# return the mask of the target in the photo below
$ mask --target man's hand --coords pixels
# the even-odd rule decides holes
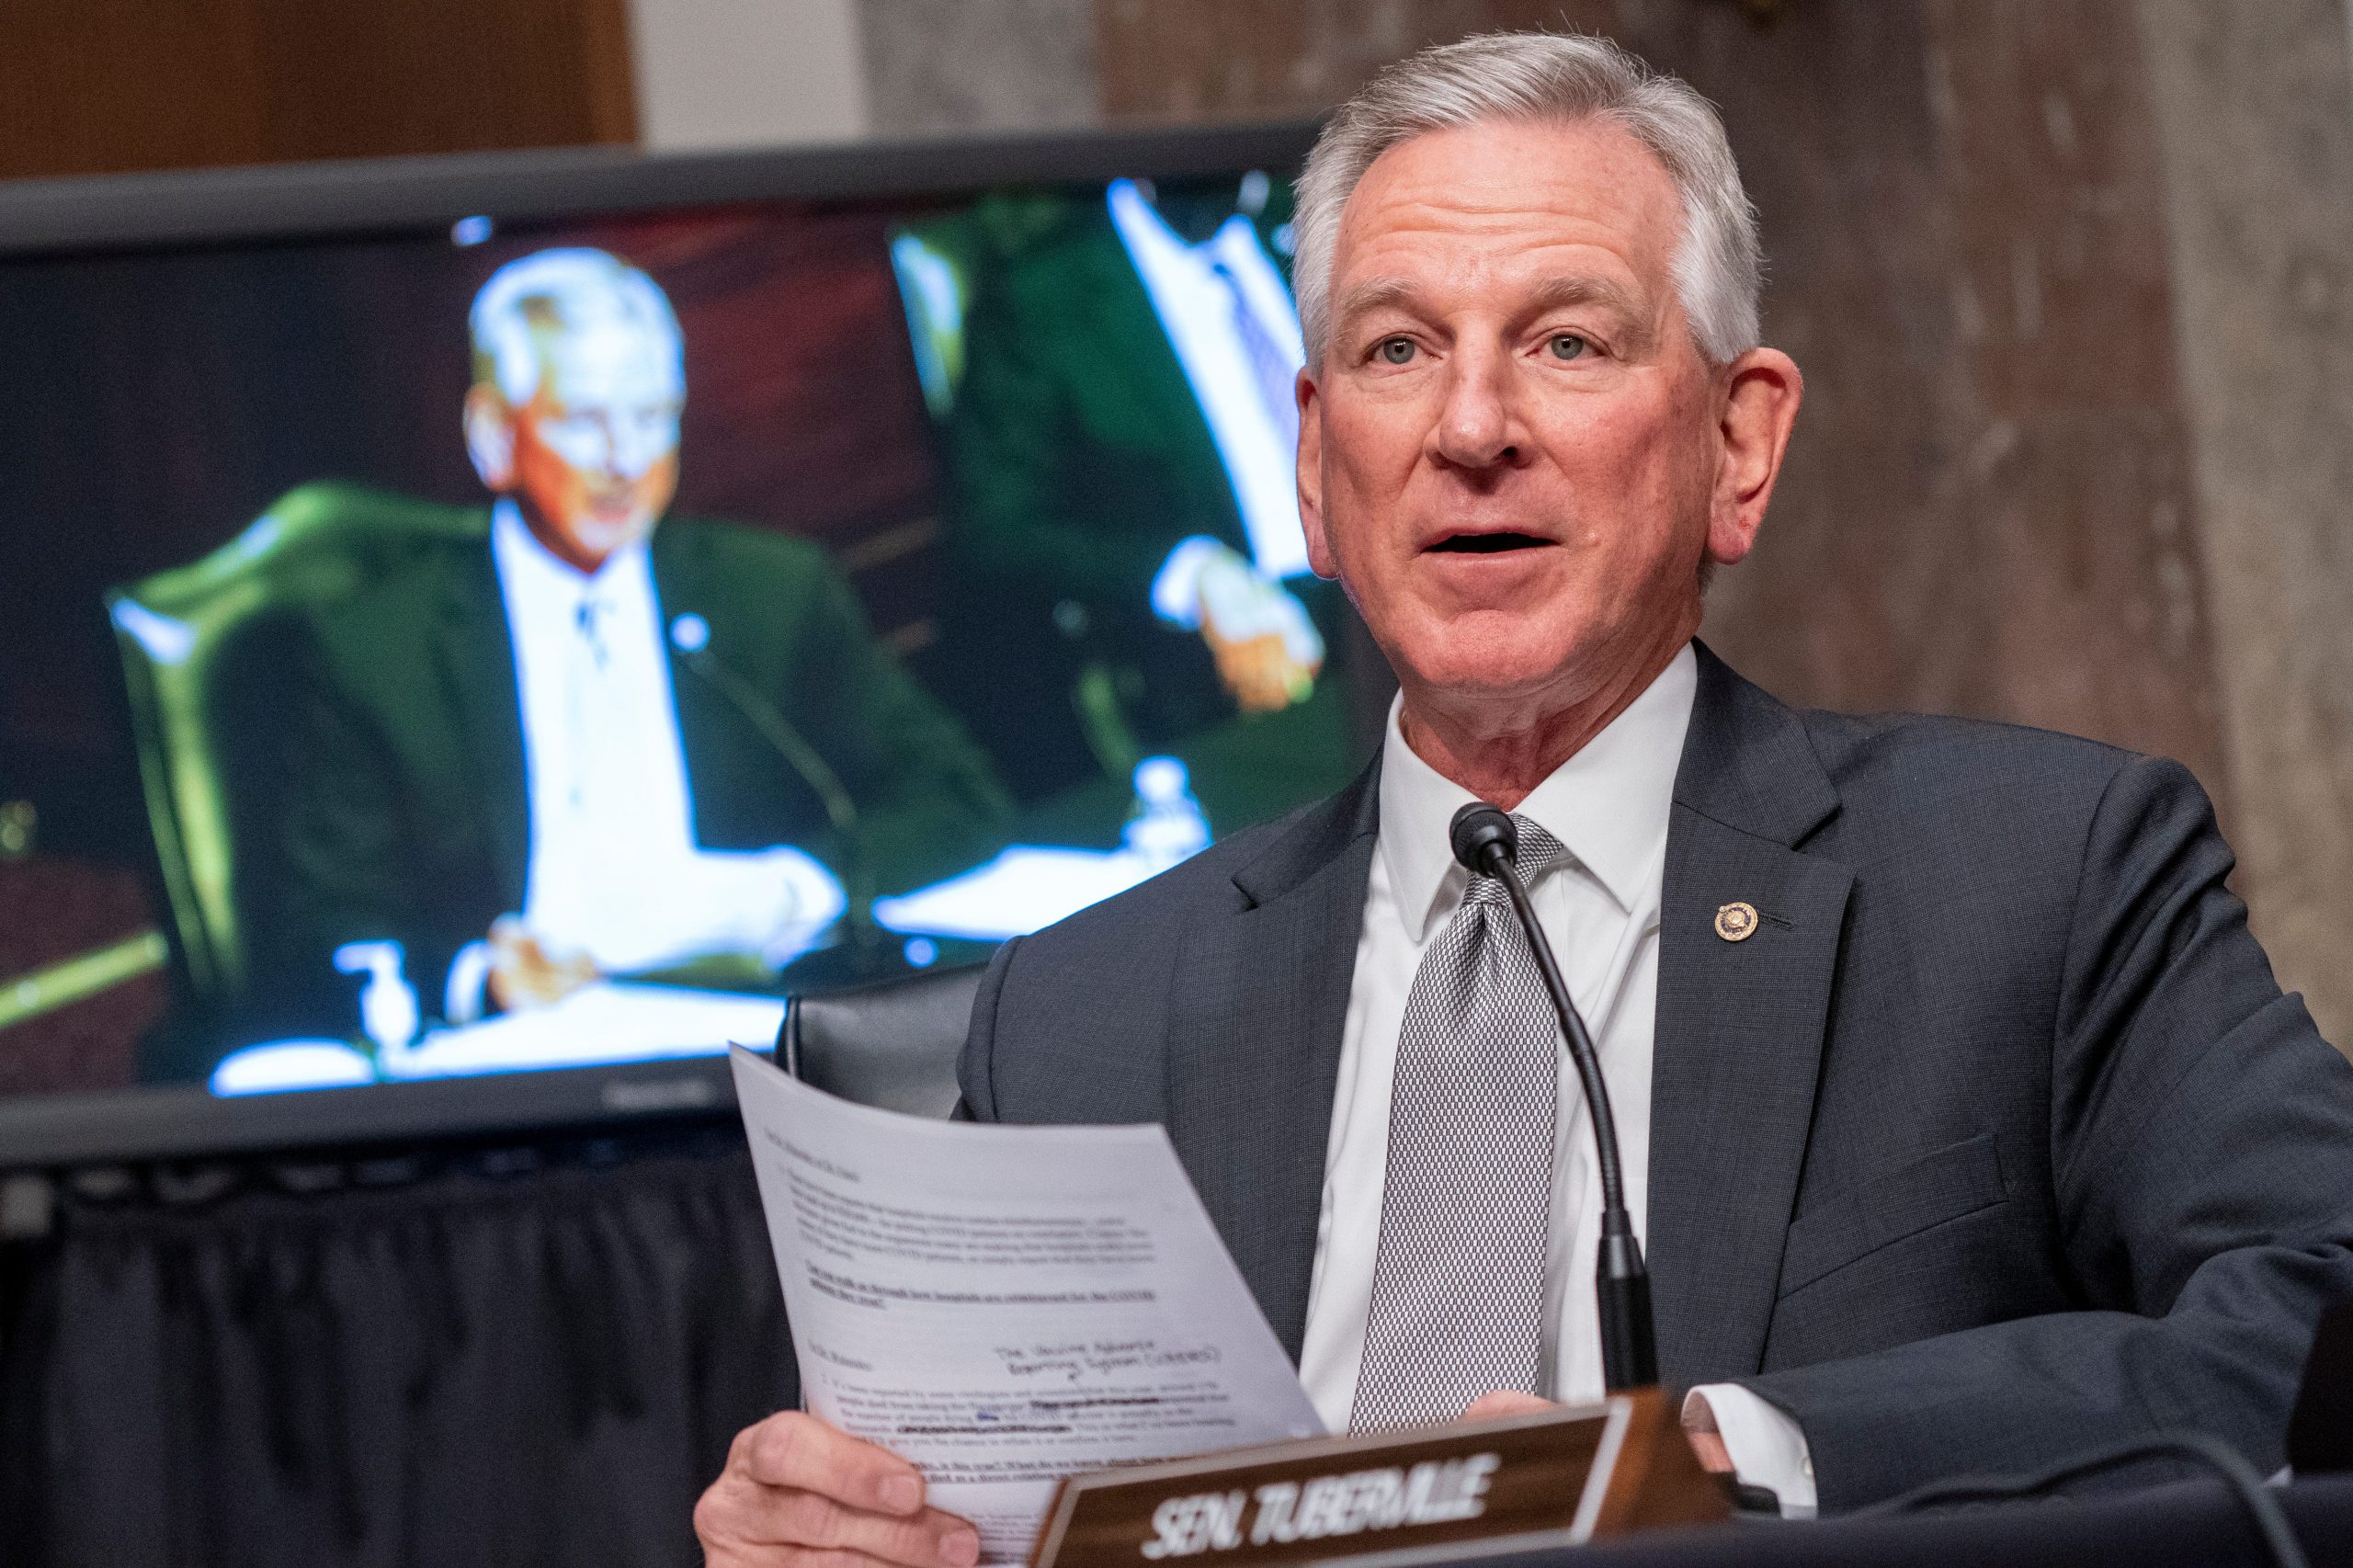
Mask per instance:
[[[694,1512],[694,1527],[704,1550],[707,1568],[748,1568],[790,1564],[797,1568],[968,1568],[979,1559],[979,1540],[971,1524],[926,1505],[924,1478],[907,1460],[800,1412],[782,1412],[738,1433],[722,1473],[703,1494]]]
[[[772,880],[783,901],[748,950],[758,951],[771,967],[780,968],[811,948],[847,911],[847,898],[842,881],[825,865],[801,849],[789,846],[779,846],[742,858],[747,865],[759,867],[759,876]]]
[[[1222,680],[1243,712],[1278,712],[1310,695],[1318,665],[1303,663],[1294,656],[1288,640],[1281,632],[1268,632],[1233,641],[1222,636],[1216,623],[1205,617],[1201,631]]]
[[[1467,1408],[1461,1419],[1470,1422],[1539,1413],[1558,1407],[1555,1403],[1523,1392],[1512,1391],[1495,1391],[1481,1396]]]
[[[507,915],[494,922],[487,936],[493,958],[488,984],[492,997],[503,1010],[513,1011],[553,1004],[600,977],[597,965],[583,954],[552,955],[520,919]]]
[[[1178,543],[1156,574],[1150,593],[1155,613],[1169,625],[1202,634],[1222,679],[1244,712],[1274,712],[1309,698],[1326,653],[1324,642],[1304,607],[1290,592],[1226,544],[1200,535]]]
[[[1556,1407],[1553,1403],[1519,1392],[1497,1391],[1482,1396],[1464,1411],[1463,1420],[1482,1420],[1534,1413]],[[1703,1430],[1687,1426],[1685,1435],[1703,1468],[1713,1473],[1730,1474],[1735,1470],[1721,1437],[1712,1427]]]

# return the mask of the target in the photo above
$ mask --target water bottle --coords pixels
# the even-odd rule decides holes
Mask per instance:
[[[1190,790],[1188,770],[1179,759],[1165,756],[1143,758],[1133,771],[1135,800],[1122,835],[1126,848],[1156,871],[1171,867],[1209,846],[1211,839],[1211,826],[1200,805]]]
[[[344,944],[334,951],[333,960],[338,971],[369,976],[359,1000],[363,1033],[381,1051],[390,1056],[404,1051],[415,1037],[422,1017],[415,990],[403,978],[404,949],[397,941],[367,941]]]

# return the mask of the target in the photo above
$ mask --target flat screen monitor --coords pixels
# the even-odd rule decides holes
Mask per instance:
[[[1297,128],[680,159],[574,153],[97,182],[0,192],[0,1120],[96,1142],[144,1116],[155,1148],[240,1123],[231,1103],[270,1101],[268,1133],[524,1114],[775,1035],[787,996],[971,961],[1347,782],[1378,737],[1388,676],[1334,586],[1313,574],[1293,488],[1301,331],[1289,286]]]

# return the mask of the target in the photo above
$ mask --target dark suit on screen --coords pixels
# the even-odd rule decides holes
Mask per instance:
[[[966,318],[967,366],[945,434],[953,487],[944,559],[960,590],[942,601],[938,681],[958,710],[970,714],[1017,796],[1061,790],[1098,772],[1073,694],[1083,666],[1097,663],[1114,674],[1120,705],[1142,746],[1159,750],[1235,715],[1200,637],[1160,622],[1149,598],[1155,573],[1181,540],[1207,536],[1248,557],[1253,548],[1213,434],[1153,301],[1099,196],[1078,199],[995,197],[982,206],[973,246],[976,290]],[[1226,202],[1163,199],[1163,213],[1200,235],[1234,212]],[[1336,594],[1312,578],[1288,584],[1333,635]],[[1263,234],[1284,212],[1261,214]]]
[[[530,838],[524,739],[515,656],[483,509],[479,534],[423,551],[405,570],[314,617],[287,734],[289,785],[281,828],[288,881],[279,965],[297,996],[333,983],[325,956],[345,940],[389,937],[404,942],[413,979],[436,987],[457,949],[524,904]],[[955,719],[918,687],[872,633],[850,588],[814,544],[766,530],[682,518],[658,526],[648,548],[665,626],[698,617],[707,655],[797,730],[836,776],[858,812],[859,844],[844,843],[817,796],[754,720],[671,635],[666,651],[698,846],[724,851],[793,843],[848,878],[857,855],[878,892],[894,892],[964,869],[1002,847],[1009,809],[987,762]]]
[[[1852,1506],[1946,1473],[2024,1469],[2100,1442],[2187,1426],[2222,1436],[2264,1470],[2278,1466],[2295,1376],[2325,1302],[2353,1294],[2353,1068],[2322,1039],[2299,998],[2282,995],[2224,881],[2233,862],[2200,788],[2179,766],[2049,733],[1933,718],[1863,719],[1789,710],[1701,650],[1698,697],[1675,790],[1665,873],[1646,1234],[1664,1380],[1675,1387],[1736,1380],[1794,1415],[1807,1436],[1825,1510]],[[1308,1303],[1336,1073],[1377,824],[1377,778],[1371,770],[1347,791],[1280,822],[1236,835],[1146,886],[1001,950],[979,997],[961,1069],[969,1113],[1001,1121],[1162,1121],[1280,1339],[1298,1356]],[[1716,909],[1739,899],[1762,913],[1761,929],[1738,944],[1715,934]]]

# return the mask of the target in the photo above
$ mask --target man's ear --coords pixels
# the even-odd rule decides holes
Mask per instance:
[[[469,391],[463,407],[463,429],[469,455],[483,483],[494,494],[504,494],[512,487],[514,477],[515,417],[500,392],[492,386],[478,383]]]
[[[1711,503],[1708,555],[1717,564],[1735,564],[1750,551],[1763,521],[1802,398],[1802,377],[1793,360],[1781,351],[1759,347],[1737,358],[1722,373],[1726,378],[1719,430],[1721,454]]]
[[[1321,471],[1322,421],[1324,402],[1309,370],[1302,368],[1294,383],[1300,412],[1300,436],[1295,471],[1301,516],[1312,569],[1321,579],[1333,580],[1338,577],[1337,562],[1326,532]]]

